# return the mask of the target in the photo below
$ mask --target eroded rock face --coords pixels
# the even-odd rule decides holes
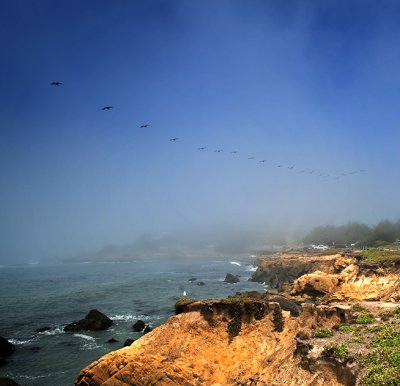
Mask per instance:
[[[357,384],[360,369],[355,362],[327,357],[324,353],[325,342],[313,337],[316,330],[334,330],[339,326],[355,320],[352,306],[342,300],[396,299],[399,294],[399,267],[375,268],[360,266],[355,257],[336,255],[332,256],[311,256],[303,259],[303,269],[310,263],[307,259],[317,259],[315,264],[319,269],[294,279],[290,286],[291,294],[271,292],[261,293],[247,292],[225,299],[198,301],[188,298],[181,298],[175,305],[176,314],[164,324],[134,342],[129,346],[106,355],[82,370],[75,386],[169,385],[200,386],[208,385],[219,386],[239,385],[276,386],[333,386]],[[361,304],[378,318],[383,311],[394,310],[395,303],[367,301]],[[277,308],[282,309],[283,329],[280,333],[274,326],[274,315]],[[287,264],[281,258],[279,272],[286,266],[295,266],[291,255]]]
[[[69,332],[75,332],[83,330],[90,330],[94,331],[99,330],[104,330],[110,327],[114,322],[105,315],[99,311],[94,309],[87,314],[85,318],[78,321],[75,321],[68,325],[64,327],[64,331]]]
[[[263,282],[272,288],[282,290],[285,285],[293,283],[298,277],[319,270],[326,273],[333,273],[335,270],[334,263],[340,255],[316,255],[312,256],[293,252],[294,253],[276,254],[278,255],[269,256],[259,260],[257,269],[252,276],[252,281]]]
[[[259,300],[261,299],[226,299],[186,303],[182,313],[171,318],[164,324],[135,342],[130,346],[106,355],[83,370],[78,377],[76,386],[119,385],[185,385],[189,386],[218,385],[304,385],[341,385],[334,372],[330,370],[318,371],[311,373],[300,366],[300,358],[295,355],[296,338],[299,328],[310,329],[320,325],[331,327],[346,318],[345,312],[336,307],[317,307],[311,304],[304,306],[305,310],[297,318],[291,317],[289,312],[283,312],[284,326],[282,333],[275,331],[273,320],[273,311],[279,306],[275,303]],[[230,339],[228,329],[229,322],[234,318],[239,308],[242,322],[238,335]]]

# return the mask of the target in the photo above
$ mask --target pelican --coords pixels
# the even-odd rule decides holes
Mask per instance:
[[[294,165],[291,166],[287,168],[290,170],[291,170],[295,167],[294,166]]]
[[[142,128],[146,128],[150,126],[149,124],[143,124],[139,127]]]
[[[200,151],[207,149],[204,147],[200,147],[196,150],[202,150]]]
[[[247,158],[250,160],[252,160],[256,158],[252,156]]]
[[[237,154],[239,152],[237,151],[231,151],[231,154]]]
[[[263,159],[259,161],[259,162],[263,163],[267,161],[268,160]]]
[[[62,82],[54,81],[56,82],[51,82],[51,85],[55,86],[59,86],[62,85]]]
[[[106,111],[104,110],[109,110],[113,108],[113,106],[104,106],[104,108],[103,106],[101,110]]]
[[[213,152],[215,152],[219,153],[223,151],[224,150],[218,149]]]
[[[176,141],[180,139],[178,137],[174,137],[174,138],[169,139],[169,141]]]

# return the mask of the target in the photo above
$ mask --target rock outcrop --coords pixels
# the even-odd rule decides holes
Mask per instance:
[[[3,361],[4,363],[4,359],[12,354],[14,350],[14,347],[12,343],[10,342],[5,338],[0,336],[0,365]]]
[[[298,277],[293,268],[289,281],[281,275],[277,278],[279,283],[287,283],[288,292],[248,292],[224,299],[199,301],[189,298],[182,298],[175,305],[175,315],[165,323],[124,348],[107,354],[81,371],[75,386],[124,386],[128,385],[143,386],[147,385],[202,386],[254,385],[261,386],[317,386],[362,385],[363,364],[362,355],[372,350],[373,334],[384,329],[380,324],[387,318],[391,318],[391,326],[400,332],[400,309],[398,301],[400,274],[397,266],[373,267],[362,265],[355,256],[345,255],[305,257],[298,272],[308,272]],[[280,255],[279,272],[284,267],[294,266],[291,255],[285,263]],[[360,343],[360,330],[365,327],[364,346]],[[367,322],[372,324],[371,330],[363,325]],[[336,352],[337,347],[342,348],[344,352]],[[371,302],[371,298],[382,301]],[[361,323],[355,327],[350,323]]]
[[[87,314],[85,318],[78,321],[73,322],[64,327],[64,331],[69,332],[75,332],[83,330],[90,330],[94,331],[99,330],[104,330],[110,327],[113,323],[113,321],[105,315],[99,311],[94,309]]]
[[[240,279],[238,275],[234,275],[230,273],[227,273],[225,278],[224,281],[224,282],[228,283],[233,284],[240,282]]]

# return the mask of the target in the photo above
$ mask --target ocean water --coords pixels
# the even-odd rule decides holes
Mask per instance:
[[[234,294],[238,291],[253,290],[264,291],[263,285],[247,281],[255,268],[248,262],[210,261],[141,261],[125,263],[94,263],[0,267],[0,335],[10,340],[15,346],[15,351],[8,359],[6,364],[0,367],[0,377],[10,377],[23,386],[72,386],[81,369],[108,352],[121,348],[127,338],[139,339],[143,334],[133,332],[132,326],[136,320],[141,319],[154,328],[161,324],[174,314],[174,304],[184,293],[188,296],[200,299],[213,298],[222,298]],[[114,323],[108,330],[93,332],[85,331],[73,334],[63,332],[63,327],[73,321],[84,318],[89,311],[94,307],[113,319]],[[229,284],[223,282],[227,272],[241,276],[241,283]],[[50,331],[34,332],[43,327],[50,327]],[[107,343],[110,338],[117,339],[117,343]],[[193,282],[188,282],[191,277],[198,278]],[[203,287],[196,284],[200,281],[204,282]]]

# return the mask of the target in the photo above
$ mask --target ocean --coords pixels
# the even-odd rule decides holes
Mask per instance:
[[[153,328],[157,327],[173,315],[175,302],[185,294],[196,299],[221,298],[234,294],[239,291],[253,290],[264,291],[262,284],[247,281],[255,269],[249,262],[233,262],[217,260],[197,260],[181,261],[138,261],[123,263],[93,263],[46,265],[0,266],[0,334],[15,345],[15,351],[0,368],[0,377],[9,377],[23,386],[72,386],[80,370],[103,355],[122,347],[127,338],[138,339],[143,334],[133,332],[132,326],[136,320],[141,319]],[[65,333],[62,328],[73,321],[84,318],[89,311],[95,308],[104,313],[115,322],[108,330],[93,332]],[[228,284],[223,282],[227,272],[240,276],[240,283]],[[34,332],[44,327],[50,327],[48,331]],[[118,341],[114,343],[107,342],[112,338]],[[205,285],[197,285],[201,281]]]

